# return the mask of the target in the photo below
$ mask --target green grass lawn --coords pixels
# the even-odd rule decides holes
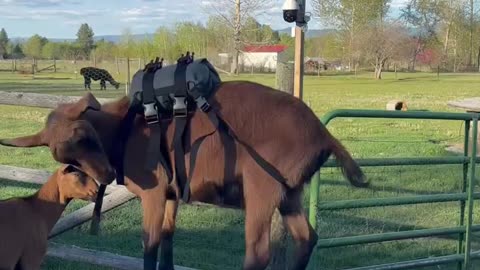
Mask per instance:
[[[480,74],[442,74],[438,80],[436,74],[422,73],[401,73],[396,80],[393,74],[385,73],[383,81],[373,81],[370,74],[360,74],[357,78],[348,75],[336,76],[306,76],[304,98],[319,117],[334,109],[384,109],[387,102],[394,99],[405,100],[411,110],[450,111],[462,112],[446,105],[449,100],[480,96]],[[448,144],[463,142],[463,123],[457,121],[338,119],[328,125],[329,130],[342,141],[356,158],[422,157],[451,155],[444,150]],[[242,263],[244,248],[243,215],[241,211],[183,205],[179,214],[174,253],[175,264],[202,269],[239,269]],[[369,190],[359,190],[349,186],[337,169],[322,169],[320,201],[328,201],[361,198],[376,198],[454,192],[460,189],[462,177],[462,166],[403,166],[384,168],[364,168],[373,185]],[[318,232],[321,238],[439,227],[457,226],[459,208],[457,203],[432,204],[373,208],[360,210],[324,211],[318,213]],[[309,269],[339,269],[451,254],[456,250],[456,237],[445,237],[400,241],[385,243],[317,250],[312,258]],[[137,199],[104,215],[101,235],[97,237],[88,235],[88,223],[55,238],[56,242],[138,257],[142,257],[141,230],[141,208]],[[82,80],[71,74],[39,74],[33,80],[31,75],[20,76],[9,73],[0,73],[0,91],[18,91],[73,95],[84,94]],[[8,137],[32,133],[41,128],[48,110],[0,105],[0,137]],[[0,164],[41,169],[54,170],[57,165],[46,148],[19,149],[0,147]],[[1,181],[0,199],[31,194],[38,187],[6,181]],[[49,259],[45,262],[44,269],[105,269],[81,264]],[[239,78],[274,86],[274,75],[243,75]],[[99,91],[98,81],[92,84],[96,97],[117,97],[123,93],[123,88],[116,90]],[[80,201],[68,206],[67,213],[83,205]],[[424,269],[456,269],[455,264]],[[479,224],[480,212],[476,203],[475,220]],[[480,238],[474,240],[474,249],[480,249]],[[237,78],[224,76],[224,81]]]

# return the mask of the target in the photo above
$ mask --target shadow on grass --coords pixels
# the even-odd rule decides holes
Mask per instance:
[[[17,181],[10,180],[6,179],[1,179],[0,177],[0,185],[2,185],[10,187],[19,188],[32,189],[36,189],[40,188],[40,184],[29,183]]]
[[[194,206],[181,206],[174,239],[174,261],[176,265],[208,270],[227,269],[239,269],[242,265],[244,254],[244,225],[242,212],[215,208]],[[446,245],[454,249],[457,242],[457,236],[446,236],[420,240],[416,245],[406,240],[387,243],[327,249],[315,252],[309,269],[321,269],[314,264],[320,265],[322,269],[340,269],[347,266],[351,267],[377,263],[385,263],[451,254],[450,250],[446,250]],[[143,254],[142,249],[142,229],[141,210],[137,201],[131,206],[123,206],[116,210],[105,214],[100,236],[93,236],[88,234],[89,222],[52,240],[58,243],[76,245],[81,247],[141,258]],[[319,234],[323,239],[325,234],[335,234],[336,230],[344,226],[348,226],[348,233],[355,235],[380,231],[399,231],[420,229],[424,227],[410,225],[400,222],[388,221],[372,218],[366,218],[336,213],[325,214],[321,211],[322,221]],[[289,238],[289,259],[293,252],[293,245]],[[479,244],[477,238],[474,242],[475,249]],[[386,245],[393,246],[385,250]],[[364,224],[368,224],[367,230]]]
[[[460,191],[452,189],[442,193],[433,191],[431,190],[429,191],[425,190],[411,189],[403,188],[395,186],[396,187],[388,186],[375,186],[373,182],[372,185],[368,187],[369,192],[370,191],[377,192],[383,192],[400,193],[416,195],[434,195],[450,193],[456,193]],[[320,185],[326,185],[338,187],[350,187],[351,185],[347,182],[343,182],[327,179],[321,179],[320,181]]]
[[[34,78],[33,76],[33,80],[75,80],[74,78],[68,77],[49,77],[35,76]]]

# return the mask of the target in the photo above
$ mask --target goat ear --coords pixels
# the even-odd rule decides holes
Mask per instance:
[[[61,168],[61,172],[64,174],[66,174],[78,171],[80,170],[79,168],[71,164],[63,164]]]
[[[89,109],[97,110],[97,111],[101,109],[101,105],[92,93],[88,92],[90,93],[85,94],[78,102],[67,107],[66,112],[65,112],[70,118],[74,119],[78,119],[82,113]]]
[[[48,146],[48,142],[45,139],[42,132],[33,135],[20,137],[12,139],[1,139],[0,141],[0,145],[15,147],[31,147],[44,146]]]

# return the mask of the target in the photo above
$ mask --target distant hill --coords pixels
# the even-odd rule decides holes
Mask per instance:
[[[321,37],[336,31],[335,29],[308,29],[308,30],[305,35],[306,38],[314,38]],[[291,28],[286,28],[277,30],[279,33],[291,34]]]
[[[306,34],[306,38],[311,38],[320,37],[335,31],[334,29],[309,29]],[[96,41],[104,39],[106,41],[117,43],[121,41],[121,35],[100,35],[98,36],[94,36],[94,40]],[[136,40],[141,40],[145,38],[153,38],[154,34],[152,33],[146,33],[144,34],[133,34],[132,37]],[[50,41],[55,42],[72,42],[76,39],[60,38],[49,38],[47,37]],[[24,43],[29,37],[13,37],[9,39],[14,43]],[[291,34],[291,28],[285,28],[283,29],[275,30],[281,33]]]

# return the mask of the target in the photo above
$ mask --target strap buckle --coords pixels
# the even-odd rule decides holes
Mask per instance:
[[[196,100],[197,106],[199,108],[204,112],[208,112],[209,109],[210,111],[211,106],[208,102],[203,96],[199,96]]]
[[[150,103],[148,104],[144,104],[144,112],[145,118],[148,124],[154,124],[159,122],[158,112],[155,103]]]
[[[173,116],[176,117],[187,117],[187,98],[184,96],[176,96],[174,97],[173,112]]]

